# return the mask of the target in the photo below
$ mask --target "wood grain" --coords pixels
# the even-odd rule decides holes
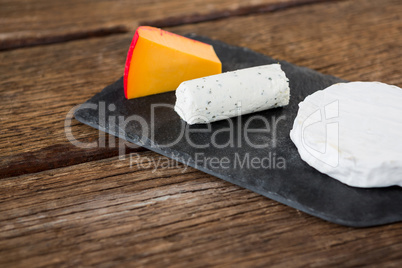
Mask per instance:
[[[186,25],[166,29],[181,34],[191,32],[217,39],[236,45],[244,46],[275,58],[284,60],[299,65],[308,67],[324,73],[350,80],[376,80],[402,86],[402,76],[400,60],[402,56],[402,1],[396,0],[386,0],[382,1],[370,0],[357,0],[353,1],[333,2],[300,7],[296,9],[290,9],[275,13],[233,18],[229,18],[223,21],[210,22],[194,25]]]
[[[72,146],[65,136],[64,121],[68,111],[120,77],[123,72],[125,57],[132,37],[130,33],[100,38],[95,38],[42,47],[22,49],[0,53],[0,95],[2,102],[0,109],[0,177],[12,176],[75,164],[117,155],[119,151],[115,148],[103,148],[82,149]],[[381,3],[370,0],[359,0],[355,1],[327,3],[305,6],[273,13],[226,19],[222,21],[209,22],[170,28],[167,29],[180,33],[194,32],[222,40],[235,45],[245,46],[276,58],[312,68],[322,72],[351,80],[377,80],[402,86],[401,73],[399,60],[402,55],[402,41],[401,2],[389,0]],[[102,136],[95,130],[73,121],[72,131],[78,140],[86,142],[98,141]]]
[[[402,266],[402,223],[372,228],[354,229],[328,223],[148,151],[126,155],[125,160],[113,157],[118,152],[116,148],[103,148],[81,149],[70,144],[64,134],[64,120],[69,110],[121,76],[126,52],[132,37],[130,33],[65,43],[0,52],[0,174],[4,176],[0,184],[0,267],[75,267],[79,266],[192,267],[219,266],[225,267],[350,266],[398,267]],[[222,20],[169,28],[178,33],[196,32],[237,45],[246,46],[271,56],[305,66],[350,80],[378,80],[402,86],[399,60],[401,56],[401,1],[356,0],[352,1],[310,5],[273,13],[229,18]],[[80,15],[61,14],[57,26],[41,19],[41,10],[35,11],[35,6],[48,5],[50,10],[73,10],[78,1],[61,7],[59,3],[41,0],[13,6],[18,1],[2,1],[0,23],[6,22],[11,27],[32,23],[33,27],[75,31],[68,16],[80,24]],[[73,120],[72,132],[78,140],[88,142],[99,141],[99,132]],[[99,14],[106,13],[112,2],[99,1],[99,6],[94,2],[84,1]],[[36,173],[13,177],[8,176],[32,172]],[[4,15],[3,3],[9,4]],[[23,17],[29,10],[32,17]],[[18,13],[25,19],[18,20]],[[7,12],[14,12],[10,17]]]
[[[39,47],[9,51],[0,53],[0,93],[2,104],[0,108],[0,178],[12,176],[75,164],[118,155],[119,151],[118,145],[123,144],[123,140],[117,140],[73,120],[72,125],[72,135],[80,142],[88,143],[105,141],[105,146],[97,146],[93,148],[79,148],[71,144],[66,137],[64,125],[67,114],[75,106],[82,103],[106,86],[122,76],[127,49],[130,43],[131,36],[127,34],[118,38],[109,37],[93,39],[49,46],[45,48]],[[108,139],[112,141],[109,146]]]
[[[1,0],[0,5],[0,50],[60,42],[127,32],[133,32],[138,25],[142,24],[153,25],[161,27],[168,25],[177,25],[185,23],[190,23],[241,15],[263,12],[268,12],[289,7],[318,2],[325,0],[262,0],[244,1],[222,0],[218,1],[208,0],[198,0],[188,1],[172,0],[168,1],[164,0],[138,0],[134,1],[126,0],[109,1],[105,0],[93,1],[89,0],[55,1],[41,0],[37,1],[23,0]]]
[[[185,24],[190,24],[208,21],[211,21],[223,19],[231,17],[251,15],[257,13],[262,13],[278,11],[285,9],[298,7],[303,5],[314,4],[322,2],[334,1],[336,0],[306,0],[286,1],[282,0],[282,1],[275,2],[271,1],[266,3],[258,4],[255,5],[251,4],[234,8],[222,10],[215,10],[208,13],[202,13],[182,14],[178,16],[173,16],[160,19],[154,19],[142,21],[141,20],[140,25],[149,25],[157,27],[168,27],[177,26]]]
[[[135,154],[123,160],[114,158],[2,180],[0,187],[0,267],[35,267],[52,266],[57,267],[96,266],[106,267],[115,266],[190,267],[221,266],[235,267],[342,266],[356,266],[368,264],[396,267],[402,263],[402,223],[373,228],[355,229],[335,225],[307,215],[256,194],[190,168],[152,152],[144,152],[139,156]]]

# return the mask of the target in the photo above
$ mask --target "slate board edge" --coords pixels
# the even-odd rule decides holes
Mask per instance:
[[[232,48],[234,47],[242,49],[243,51],[247,51],[247,53],[251,53],[257,55],[261,57],[267,57],[267,55],[261,53],[253,50],[249,48],[229,44],[219,40],[209,38],[209,37],[204,36],[195,34],[195,33],[184,34],[185,38],[186,37],[197,40],[199,41],[203,39],[208,40],[212,40],[220,43],[220,45],[228,48]],[[296,66],[299,68],[305,69],[311,72],[318,74],[316,75],[324,76],[330,79],[335,79],[340,81],[337,83],[346,82],[351,82],[349,81],[332,75],[321,73],[313,69],[311,69],[307,67],[299,65]],[[273,58],[271,58],[277,61],[280,65],[295,65],[285,60],[280,60]]]
[[[95,124],[88,123],[85,119],[78,114],[74,114],[76,119],[80,122],[94,128],[126,140],[130,142],[143,147],[151,151],[153,151],[167,157],[175,160],[183,164],[188,165],[196,169],[216,177],[223,180],[254,192],[278,202],[284,204],[293,208],[299,210],[308,214],[336,224],[352,227],[367,227],[383,225],[392,223],[400,221],[394,219],[384,220],[384,224],[380,224],[366,221],[362,222],[359,221],[355,222],[332,217],[326,214],[304,206],[296,202],[292,201],[272,192],[268,194],[260,191],[253,187],[239,183],[230,182],[223,177],[217,173],[211,170],[200,167],[195,165],[194,161],[186,156],[182,155],[180,152],[173,150],[167,151],[151,146],[151,142],[147,138],[145,143],[137,142],[129,138],[127,139],[112,131],[106,131],[106,129],[102,128]],[[179,155],[183,157],[180,158],[174,157]],[[135,135],[139,140],[139,136]],[[86,101],[89,102],[90,100]]]
[[[311,208],[289,199],[270,191],[262,192],[252,186],[243,185],[242,183],[233,182],[226,179],[214,171],[198,166],[196,166],[189,156],[174,150],[166,150],[166,151],[153,147],[148,139],[144,143],[140,142],[140,143],[128,137],[119,137],[128,141],[175,160],[182,163],[219,178],[262,195],[276,201],[284,204],[311,215],[333,223],[353,227],[368,227],[389,224],[401,221],[401,219],[394,215],[383,217],[380,222],[377,220],[346,220],[339,217],[335,217]],[[246,52],[263,57],[267,57],[265,55],[245,47],[241,47],[225,43],[219,40],[215,40],[202,36],[191,33],[184,36],[201,41],[204,39],[217,42],[221,45],[230,49],[236,47]],[[120,136],[99,126],[90,120],[86,120],[85,115],[81,117],[79,112],[74,114],[76,119],[85,124],[115,136]],[[334,83],[340,80],[346,82],[348,81],[337,78],[331,75],[321,73],[303,66],[297,66],[298,68],[305,69],[334,81]],[[282,65],[294,65],[286,61],[273,59]],[[90,99],[85,102],[91,104],[91,100],[103,92],[108,87],[105,87],[102,91],[96,94]],[[141,138],[137,135],[133,135],[134,139],[138,140]],[[113,85],[114,84],[123,78],[119,78]],[[180,155],[181,159],[177,159]]]

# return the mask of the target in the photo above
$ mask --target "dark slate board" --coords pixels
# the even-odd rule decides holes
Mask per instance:
[[[290,82],[291,94],[290,104],[286,107],[257,113],[269,121],[280,120],[277,126],[276,147],[273,143],[273,133],[255,133],[250,135],[250,140],[255,143],[266,142],[271,145],[270,148],[256,149],[246,143],[244,136],[235,131],[234,140],[242,142],[240,147],[238,142],[232,147],[217,149],[212,147],[196,149],[191,146],[185,137],[173,145],[165,146],[178,138],[181,134],[186,133],[194,144],[209,144],[211,139],[212,132],[229,127],[229,121],[216,122],[211,124],[211,133],[204,132],[196,131],[206,127],[198,125],[188,127],[171,108],[175,103],[174,92],[165,93],[126,101],[124,95],[122,77],[86,102],[88,104],[97,104],[104,102],[106,107],[113,103],[117,108],[112,112],[108,108],[103,116],[94,108],[78,109],[74,117],[83,123],[147,148],[156,152],[184,163],[210,174],[322,219],[339,224],[356,227],[373,226],[402,221],[402,187],[392,187],[377,189],[362,189],[347,186],[317,171],[302,161],[289,136],[298,108],[298,103],[310,94],[342,80],[279,60]],[[228,45],[224,43],[195,35],[187,35],[191,38],[212,44],[223,65],[223,71],[228,71],[279,62],[271,58],[248,49]],[[115,124],[109,126],[108,117],[124,116],[125,119],[133,115],[140,115],[150,127],[151,119],[151,108],[152,104],[167,104],[171,107],[155,109],[155,120],[153,125],[143,132],[138,122],[133,121],[127,124],[124,131]],[[250,160],[254,157],[265,158],[263,167],[241,166],[242,162],[248,156]],[[251,114],[232,119],[235,129],[242,128]],[[220,159],[227,157],[231,164],[220,167],[209,160],[203,160],[214,157]],[[229,133],[224,131],[215,137],[220,145],[228,141]],[[262,121],[254,120],[250,122],[249,128],[263,128]],[[273,164],[274,159],[282,164],[285,159],[286,169],[281,165]],[[271,161],[271,169],[269,165],[269,157]]]

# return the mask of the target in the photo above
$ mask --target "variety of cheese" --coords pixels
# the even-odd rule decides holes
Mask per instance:
[[[156,28],[146,26],[142,26],[137,29],[131,44],[127,57],[124,76],[124,85],[125,95],[128,99],[175,90],[181,82],[192,79],[206,76],[221,73],[221,63],[211,45],[197,41]]]
[[[336,84],[312,94],[299,104],[299,110],[290,134],[292,140],[296,146],[302,159],[317,170],[351,186],[362,187],[384,187],[394,185],[402,186],[402,88],[377,82],[351,82]],[[175,90],[177,99],[174,109],[187,124],[208,123],[232,117],[287,105],[289,101],[289,82],[279,64],[260,66],[221,74],[221,64],[211,45],[206,44],[152,27],[142,26],[137,29],[127,56],[124,77],[125,96],[129,99]]]
[[[377,82],[352,82],[333,85],[321,91],[315,92],[299,104],[299,110],[290,134],[291,139],[297,147],[302,159],[317,170],[351,186],[362,187],[384,187],[394,185],[402,186],[402,89],[397,87]]]
[[[175,110],[183,120],[190,124],[203,123],[207,123],[232,117],[277,107],[286,106],[289,102],[289,84],[285,74],[281,69],[280,64],[272,64],[263,66],[254,67],[192,80],[181,83],[176,92],[176,99]]]

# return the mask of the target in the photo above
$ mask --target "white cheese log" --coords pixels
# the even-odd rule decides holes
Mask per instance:
[[[289,81],[279,64],[272,64],[233,71],[187,81],[180,84],[176,91],[176,103],[174,109],[184,121],[190,124],[207,123],[245,114],[256,112],[272,108],[288,105],[290,96]]]

